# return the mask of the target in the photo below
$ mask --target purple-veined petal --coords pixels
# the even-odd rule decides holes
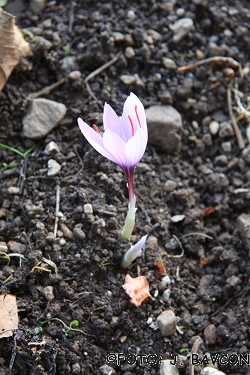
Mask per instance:
[[[103,122],[105,131],[108,129],[115,133],[125,142],[129,141],[128,140],[131,136],[131,129],[126,126],[123,125],[120,118],[119,118],[115,112],[109,104],[105,103],[104,107],[103,116]]]
[[[78,124],[82,133],[90,144],[102,155],[115,163],[117,163],[117,161],[115,157],[106,149],[103,143],[103,137],[99,134],[82,120],[81,118],[78,118]]]
[[[134,166],[139,162],[144,154],[147,144],[147,138],[143,130],[139,128],[136,132],[134,136],[127,142],[125,149],[125,156],[127,164],[127,165]]]
[[[147,137],[148,137],[148,132],[146,118],[145,110],[142,103],[136,95],[132,93],[130,93],[130,95],[126,100],[124,104],[123,112],[121,120],[122,122],[123,127],[124,127],[128,128],[131,132],[131,136],[133,136],[136,132],[138,128],[142,129]]]
[[[115,133],[109,129],[106,129],[103,135],[103,143],[105,148],[109,150],[115,160],[116,160],[115,163],[122,167],[122,168],[127,165],[126,159],[125,156],[125,149],[126,143]]]

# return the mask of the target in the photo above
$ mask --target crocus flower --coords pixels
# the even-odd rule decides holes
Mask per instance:
[[[142,254],[142,250],[141,250],[145,243],[147,238],[147,235],[146,235],[142,237],[140,241],[139,241],[126,252],[121,262],[121,267],[124,268],[128,268],[135,259]]]
[[[127,178],[129,195],[129,209],[125,224],[121,236],[122,239],[128,239],[132,232],[134,224],[136,211],[135,204],[134,186],[133,177],[135,167],[141,159],[145,151],[148,138],[148,134],[145,111],[141,102],[135,94],[131,93],[124,103],[123,114],[119,118],[109,104],[105,103],[104,107],[103,118],[104,132],[103,137],[96,126],[90,127],[79,117],[78,124],[82,133],[91,145],[101,154],[118,165],[122,168]]]

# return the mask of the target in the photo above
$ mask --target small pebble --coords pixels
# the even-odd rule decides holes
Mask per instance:
[[[81,77],[81,72],[77,70],[74,70],[70,72],[68,77],[73,81],[78,81]]]
[[[87,203],[87,204],[84,205],[84,213],[88,215],[94,214],[93,213],[93,208],[92,204]]]
[[[54,298],[53,290],[53,286],[47,286],[43,288],[43,292],[45,297],[49,302],[53,300]]]
[[[8,250],[7,244],[5,242],[1,241],[0,242],[0,252],[7,252]]]
[[[162,62],[164,66],[164,67],[170,70],[176,70],[177,67],[175,62],[173,62],[175,61],[171,59],[166,57],[164,57],[162,58]]]
[[[216,157],[214,161],[215,165],[218,166],[224,167],[225,166],[228,164],[228,157],[225,155],[220,155]]]
[[[212,121],[209,125],[209,129],[211,134],[214,135],[216,135],[218,133],[220,125],[219,126],[219,122],[215,121]]]
[[[44,151],[46,155],[50,155],[55,154],[60,152],[59,146],[53,141],[49,142],[46,146]]]
[[[225,153],[230,153],[232,151],[232,147],[231,142],[227,141],[229,142],[223,142],[221,145],[222,148]]]
[[[171,221],[174,223],[177,223],[184,220],[185,219],[185,215],[175,215],[171,217]]]
[[[53,177],[57,175],[61,169],[61,165],[54,160],[55,159],[50,159],[48,162],[48,169],[47,174],[49,177]]]
[[[163,293],[163,301],[166,302],[169,300],[170,296],[170,289],[166,289]]]
[[[73,239],[73,234],[71,230],[65,225],[67,224],[61,223],[60,226],[61,231],[62,231],[64,236],[69,239],[71,239],[69,240]]]
[[[158,316],[156,321],[157,323],[157,325],[161,332],[163,336],[169,336],[175,333],[176,329],[177,321],[176,317],[173,311],[171,310],[167,310],[165,311],[164,311]]]
[[[106,375],[115,375],[116,373],[116,372],[111,366],[104,364],[106,365],[101,366],[99,369],[101,373],[101,374]]]
[[[220,124],[219,136],[222,138],[230,137],[234,135],[234,132],[232,126],[227,122],[225,121]]]
[[[86,236],[84,232],[79,228],[75,228],[74,227],[73,232],[74,237],[82,241],[85,240]]]
[[[162,280],[163,281],[167,283],[165,284],[170,284],[171,282],[170,277],[167,275],[163,277]]]
[[[211,324],[207,326],[204,331],[204,334],[207,345],[208,344],[214,345],[216,342],[216,328],[214,324]]]
[[[125,49],[125,54],[126,58],[131,59],[135,56],[135,52],[133,48],[129,46]]]
[[[171,180],[167,180],[164,185],[164,191],[168,193],[169,193],[175,190],[175,189],[177,185],[177,183],[175,181]]]
[[[122,75],[120,78],[122,82],[126,85],[132,85],[136,83],[136,78],[132,75]]]
[[[176,15],[181,18],[182,17],[184,17],[185,13],[185,9],[183,8],[178,8],[176,11]]]
[[[8,188],[8,193],[12,195],[18,194],[20,190],[20,189],[21,188],[12,186]]]
[[[202,140],[204,144],[208,147],[211,147],[213,143],[212,140],[211,134],[207,133],[203,135]]]

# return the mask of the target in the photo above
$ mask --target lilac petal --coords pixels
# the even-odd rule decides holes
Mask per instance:
[[[116,160],[115,163],[122,167],[122,168],[127,165],[125,154],[125,149],[126,143],[115,133],[109,129],[108,129],[104,132],[103,139],[103,143],[105,148],[109,150],[115,160]]]
[[[129,97],[126,100],[124,104],[123,112],[121,121],[122,121],[124,127],[130,128],[131,132],[131,136],[136,133],[137,129],[141,128],[144,132],[147,138],[148,136],[148,132],[146,118],[145,110],[143,106],[143,105],[139,99],[135,94],[131,93]],[[131,121],[133,125],[133,131],[132,133],[132,128]]]
[[[103,141],[103,137],[99,134],[82,120],[81,118],[78,118],[78,124],[82,133],[90,144],[102,155],[115,163],[117,163],[117,161],[114,157],[105,147]]]
[[[136,132],[134,136],[127,143],[125,149],[125,156],[127,165],[131,166],[135,166],[141,159],[144,154],[147,144],[147,138],[143,130],[139,128]]]
[[[115,133],[125,142],[131,137],[131,128],[128,129],[127,124],[125,127],[121,122],[121,120],[109,104],[105,103],[104,107],[103,118],[103,122],[105,130],[110,129],[111,131]]]

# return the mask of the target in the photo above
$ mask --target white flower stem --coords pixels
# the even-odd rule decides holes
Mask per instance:
[[[135,214],[137,210],[136,206],[135,208],[136,200],[135,194],[132,200],[131,198],[128,208],[128,211],[123,229],[122,230],[120,237],[121,240],[129,240],[133,230],[135,223]]]

